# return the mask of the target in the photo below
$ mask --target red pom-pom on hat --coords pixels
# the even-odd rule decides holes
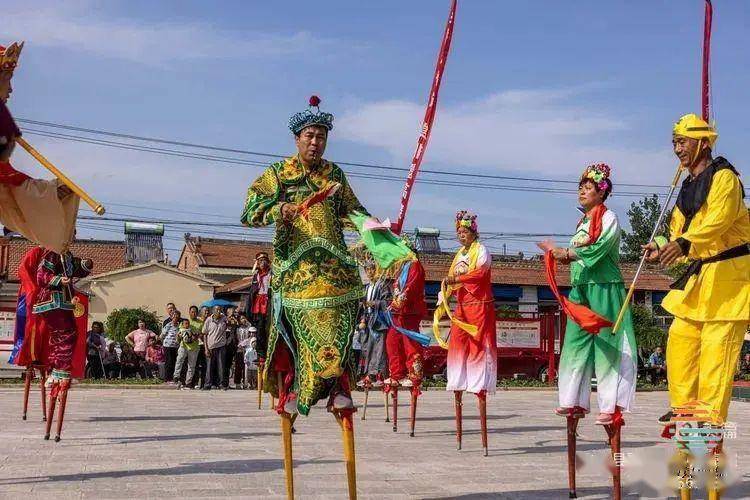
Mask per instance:
[[[321,101],[321,100],[318,96],[314,95],[310,97],[309,101],[309,105],[313,107],[318,107]]]

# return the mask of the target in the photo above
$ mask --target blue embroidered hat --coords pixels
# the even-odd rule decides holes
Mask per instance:
[[[312,95],[309,100],[309,108],[292,116],[289,121],[289,127],[294,135],[300,134],[303,129],[309,126],[315,125],[324,127],[329,131],[333,129],[333,124],[334,116],[330,113],[320,111],[319,106],[321,100],[318,96]],[[312,108],[316,108],[317,111],[313,111]]]

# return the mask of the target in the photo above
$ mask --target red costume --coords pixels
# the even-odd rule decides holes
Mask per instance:
[[[33,313],[32,307],[38,300],[40,288],[37,282],[37,271],[42,260],[47,251],[41,247],[35,247],[28,251],[24,256],[20,264],[18,272],[20,284],[17,313],[16,340],[20,344],[18,354],[14,356],[13,363],[19,366],[27,366],[31,365],[46,366],[47,362],[49,341],[49,330],[45,324],[42,316]],[[19,324],[24,316],[25,316],[24,324]]]
[[[425,284],[425,270],[417,258],[404,264],[399,277],[393,282],[393,300],[390,307],[394,326],[407,330],[419,332],[420,323],[427,313],[424,288]],[[422,368],[423,348],[418,342],[399,332],[395,327],[391,325],[386,336],[386,350],[388,355],[390,378],[395,381],[400,381],[408,376],[417,386],[422,378]]]

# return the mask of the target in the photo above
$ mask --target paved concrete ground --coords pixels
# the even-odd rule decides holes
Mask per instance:
[[[71,391],[62,442],[43,441],[37,398],[32,398],[30,421],[19,419],[22,392],[18,389],[0,389],[0,498],[100,498],[229,497],[284,498],[284,482],[278,417],[268,409],[268,399],[264,399],[264,410],[258,410],[254,391],[213,392],[125,389],[80,389]],[[417,436],[410,439],[405,426],[395,434],[383,420],[382,398],[373,396],[366,421],[356,420],[356,439],[360,498],[497,498],[520,499],[567,498],[566,453],[564,420],[551,414],[555,403],[555,392],[523,391],[500,392],[489,399],[490,457],[482,457],[474,397],[465,399],[464,451],[455,451],[452,395],[428,390],[421,399]],[[308,418],[299,419],[295,439],[296,490],[299,498],[345,498],[346,487],[340,432],[332,417],[317,407]],[[657,438],[658,429],[654,421],[666,402],[666,393],[638,393],[638,412],[628,418],[623,433],[625,460],[655,451],[673,449]],[[593,417],[581,422],[579,450],[585,465],[578,476],[579,498],[609,498],[609,477],[589,464],[600,462],[606,455],[603,430],[593,425]],[[727,446],[731,460],[750,449],[750,403],[734,402],[730,417],[738,426],[738,437]],[[738,467],[739,482],[730,492],[733,498],[750,498],[750,464],[740,456]],[[645,486],[627,485],[631,497],[644,496]],[[633,482],[635,473],[626,467],[625,480]],[[402,417],[408,416],[408,405],[399,407]]]

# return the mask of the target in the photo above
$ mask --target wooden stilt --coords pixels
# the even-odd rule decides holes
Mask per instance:
[[[44,439],[49,441],[51,430],[57,398],[57,393],[59,382],[54,381],[50,391],[49,399],[47,407],[47,417],[46,422]]]
[[[47,375],[46,369],[42,367],[40,370],[40,387],[41,399],[42,417],[42,421],[46,421],[47,417],[47,414],[46,410],[47,406],[46,385],[46,381]]]
[[[384,397],[385,417],[385,421],[386,423],[390,422],[390,415],[389,400],[389,396],[387,391],[383,390]],[[385,385],[384,388],[385,390]]]
[[[482,445],[485,458],[488,455],[488,447],[487,424],[486,401],[486,395],[483,391],[478,394],[478,401],[480,418],[481,432]]]
[[[68,392],[70,385],[70,379],[67,379],[60,382],[60,394],[59,392],[60,405],[58,411],[58,418],[56,431],[55,442],[59,442],[61,438],[61,434],[65,412]]]
[[[362,415],[361,420],[366,420],[366,413],[368,404],[369,390],[369,386],[367,383],[364,387],[364,401]]]
[[[393,432],[397,432],[398,428],[398,384],[392,385],[390,390],[392,397],[393,413],[393,417],[392,428]]]
[[[410,437],[414,437],[415,433],[416,412],[417,408],[417,400],[419,393],[419,385],[412,387],[411,394],[410,424]]]
[[[612,476],[613,482],[613,487],[612,498],[615,500],[621,500],[621,494],[621,431],[622,423],[616,416],[614,423],[604,426],[609,439],[613,461]]]
[[[273,395],[269,395],[270,399],[270,408],[273,412],[275,410],[276,406],[276,401]]]
[[[456,430],[457,450],[461,450],[462,446],[462,391],[454,391],[454,402],[455,410],[456,426]]]
[[[356,460],[354,440],[353,421],[353,410],[345,410],[343,411],[334,411],[334,414],[342,430],[342,435],[344,446],[344,450],[347,474],[349,500],[357,500],[356,475]]]
[[[568,472],[569,494],[569,498],[577,498],[576,487],[576,454],[577,428],[580,418],[577,416],[566,416],[567,426],[567,446]]]
[[[26,370],[24,378],[24,392],[23,403],[22,420],[26,420],[27,418],[28,398],[29,400],[30,389],[31,383],[34,377],[35,371],[33,366],[29,365]]]
[[[258,410],[262,409],[262,397],[263,379],[263,375],[264,363],[258,363],[257,381],[258,401]]]
[[[284,465],[286,484],[287,500],[294,500],[294,488],[292,444],[292,422],[291,415],[285,412],[280,413],[281,418],[282,436],[284,452]]]

